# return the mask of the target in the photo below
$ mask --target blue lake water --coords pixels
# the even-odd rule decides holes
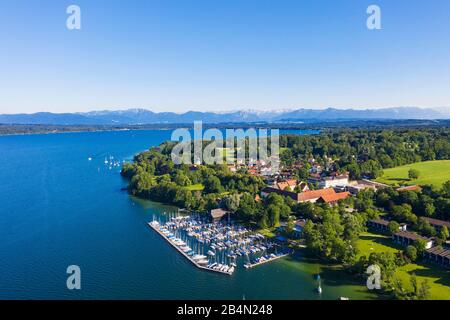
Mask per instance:
[[[284,259],[249,270],[239,269],[232,277],[200,271],[194,267],[146,225],[153,215],[173,211],[174,208],[132,198],[125,192],[120,190],[128,184],[119,174],[120,167],[110,168],[104,164],[105,157],[113,156],[116,161],[131,160],[134,154],[170,139],[171,131],[118,131],[112,132],[75,133],[40,135],[2,136],[0,143],[0,299],[243,299],[306,299],[336,299],[341,296],[353,298],[371,298],[362,285],[343,283],[331,277],[322,280],[323,293],[320,297],[315,291],[317,284],[313,276],[322,266],[299,257]],[[81,269],[81,290],[69,291],[66,286],[66,268],[70,265],[78,265]]]

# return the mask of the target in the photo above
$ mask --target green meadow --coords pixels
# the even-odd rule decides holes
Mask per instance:
[[[450,299],[450,270],[444,268],[436,264],[421,261],[421,262],[408,264],[397,269],[395,276],[402,281],[403,285],[407,288],[411,290],[410,277],[414,273],[419,283],[424,280],[427,280],[430,286],[431,299],[435,300]],[[365,255],[369,256],[371,252],[397,252],[403,248],[397,245],[388,237],[383,235],[366,232],[361,235],[357,245],[360,252],[359,256]]]
[[[375,181],[391,185],[412,185],[416,184],[423,185],[428,184],[440,188],[446,181],[450,180],[450,160],[438,160],[432,161],[420,162],[388,169],[383,170],[384,174]],[[418,170],[420,174],[418,179],[409,180],[408,173],[409,169],[414,169]]]

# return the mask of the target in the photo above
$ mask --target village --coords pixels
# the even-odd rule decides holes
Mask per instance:
[[[272,193],[289,198],[298,203],[305,203],[305,202],[335,206],[341,201],[357,195],[364,190],[371,190],[376,191],[391,186],[368,179],[350,180],[349,172],[339,172],[333,170],[332,162],[325,168],[311,159],[308,179],[304,181],[296,179],[294,173],[295,169],[302,168],[303,164],[295,163],[291,166],[280,166],[280,171],[270,175],[272,168],[263,161],[257,161],[253,164],[246,167],[248,173],[252,175],[262,177],[267,184],[261,191],[261,195],[256,195],[255,201],[261,201]],[[390,236],[393,243],[404,247],[413,246],[420,241],[424,245],[423,258],[429,261],[446,268],[450,268],[450,249],[437,242],[434,237],[425,237],[414,231],[410,231],[407,223],[398,223],[388,217],[367,220],[367,227],[370,231]],[[438,232],[445,228],[446,230],[450,229],[450,222],[427,217],[422,218]],[[306,223],[307,219],[299,219],[294,222],[292,236],[295,240],[299,238]],[[418,185],[405,185],[395,189],[398,193],[407,192],[421,192],[422,188]],[[215,222],[227,215],[228,211],[221,209],[213,209],[211,213],[211,217]],[[228,165],[230,172],[237,172],[243,165]],[[392,221],[397,227],[395,232],[390,231],[389,225]],[[282,223],[276,230],[284,232],[286,223]],[[279,234],[276,239],[283,242],[289,240]],[[354,208],[346,207],[345,209],[353,212]]]
[[[251,159],[235,163],[209,165],[200,163],[175,165],[170,160],[171,144],[163,144],[137,155],[134,164],[125,164],[121,175],[130,179],[129,191],[132,195],[178,207],[184,216],[189,216],[189,229],[183,228],[172,229],[170,220],[152,221],[151,226],[200,269],[229,275],[273,261],[286,255],[293,255],[287,261],[306,255],[323,263],[333,265],[346,271],[363,277],[369,261],[398,271],[403,278],[403,284],[415,275],[404,268],[427,268],[438,273],[450,266],[447,240],[449,236],[445,202],[448,197],[444,180],[435,187],[419,182],[418,173],[407,168],[406,178],[396,179],[394,183],[383,177],[384,169],[377,160],[358,160],[346,151],[340,156],[308,153],[304,154],[296,143],[305,143],[303,137],[281,136],[284,140],[279,162],[271,155],[267,161]],[[405,291],[399,288],[394,290],[394,271],[384,285],[388,293],[400,297]],[[249,233],[234,241],[228,232],[236,228],[245,227]],[[411,164],[425,170],[436,166],[437,162]],[[232,157],[233,149],[219,148],[219,155]],[[254,238],[260,238],[261,243],[246,244]],[[309,135],[305,141],[319,139]],[[442,288],[437,284],[433,292]],[[276,252],[267,249],[277,248]]]

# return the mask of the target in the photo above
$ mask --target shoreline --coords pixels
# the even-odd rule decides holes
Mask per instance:
[[[59,134],[82,133],[87,133],[110,132],[114,132],[137,131],[169,131],[174,129],[166,128],[147,128],[143,129],[135,128],[132,129],[126,128],[123,129],[107,129],[103,130],[101,129],[91,130],[87,130],[61,131],[53,132],[49,131],[37,132],[33,132],[27,133],[29,132],[13,133],[0,133],[0,137],[15,136],[21,136],[42,135],[55,135]],[[0,126],[1,128],[1,123]]]

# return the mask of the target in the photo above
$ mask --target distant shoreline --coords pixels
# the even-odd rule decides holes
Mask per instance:
[[[351,120],[329,121],[319,121],[306,123],[278,122],[268,122],[214,123],[203,123],[203,128],[233,129],[240,128],[244,129],[251,128],[290,130],[316,130],[357,128],[362,127],[374,129],[391,129],[404,128],[427,127],[435,127],[437,128],[450,127],[450,119],[445,120]],[[0,136],[13,136],[22,135],[45,134],[75,133],[94,132],[134,131],[155,130],[165,131],[180,128],[193,128],[193,123],[165,124],[125,125],[121,126],[113,125],[58,125],[36,124],[0,124]]]
[[[110,132],[131,131],[138,131],[155,130],[162,131],[173,130],[170,128],[118,128],[92,129],[88,128],[80,130],[70,130],[70,128],[66,129],[58,130],[38,130],[29,132],[21,131],[11,133],[7,133],[3,132],[2,127],[6,126],[0,124],[0,136],[12,136],[35,135],[50,135],[57,134],[80,133]]]

